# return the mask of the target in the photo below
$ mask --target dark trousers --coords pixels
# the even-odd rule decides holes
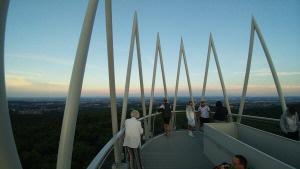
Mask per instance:
[[[200,117],[200,126],[203,126],[203,123],[209,123],[209,118],[206,118]]]
[[[128,165],[129,169],[140,169],[144,168],[142,166],[140,154],[140,148],[132,148],[125,146],[126,161]]]
[[[294,131],[296,132],[288,132],[286,135],[286,137],[297,141],[299,140],[299,131]]]

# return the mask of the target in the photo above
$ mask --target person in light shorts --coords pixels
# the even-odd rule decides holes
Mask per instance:
[[[195,113],[194,115],[195,111],[193,105],[193,101],[189,101],[189,103],[186,109],[186,114],[188,122],[188,128],[189,132],[188,135],[192,137],[194,137],[193,133],[192,132],[192,131],[195,126],[195,117],[194,119]]]

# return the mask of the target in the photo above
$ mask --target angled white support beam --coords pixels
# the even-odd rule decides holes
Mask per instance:
[[[226,107],[228,112],[229,118],[229,122],[230,122],[234,121],[232,120],[231,111],[227,94],[225,84],[223,78],[221,69],[218,58],[216,50],[213,39],[211,32],[210,34],[209,43],[208,47],[208,51],[206,64],[205,75],[203,87],[202,93],[202,97],[201,100],[204,101],[205,99],[205,95],[207,80],[209,65],[210,59],[211,47],[213,50],[214,56],[218,72],[221,85],[223,94]]]
[[[114,136],[118,133],[118,128],[116,100],[115,78],[114,67],[114,59],[113,40],[113,36],[112,17],[112,13],[111,0],[107,0],[105,1],[106,21],[107,49],[108,65],[109,76],[110,96],[110,100],[112,123],[112,130]],[[116,143],[114,146],[114,151],[115,163],[121,163],[120,153],[119,144]]]
[[[141,98],[142,104],[143,116],[146,117],[146,110],[144,92],[143,77],[142,72],[142,68],[141,57],[140,46],[139,35],[138,26],[137,13],[135,12],[134,16],[134,20],[133,24],[131,40],[130,47],[128,63],[127,74],[126,79],[125,90],[124,94],[122,112],[120,130],[123,128],[124,128],[124,123],[126,118],[127,110],[128,99],[130,82],[131,72],[132,66],[132,62],[134,45],[134,41],[136,41],[137,52],[138,60],[139,74],[140,82]],[[147,120],[144,121],[145,134],[148,139],[148,129]]]
[[[160,57],[160,61],[162,76],[163,80],[164,92],[164,96],[167,100],[168,98],[167,89],[166,85],[164,69],[162,54],[161,48],[160,41],[159,33],[157,33],[157,37],[156,48],[155,55],[154,66],[153,73],[152,84],[151,93],[149,109],[149,115],[153,114],[152,113],[153,103],[154,93],[156,77],[157,61],[158,55],[158,53]],[[152,118],[149,118],[148,123],[148,128],[150,131],[151,119]]]
[[[183,41],[182,37],[181,39],[181,42],[179,54],[179,58],[178,65],[177,74],[176,83],[174,99],[173,106],[173,112],[177,111],[176,110],[177,99],[178,91],[179,79],[180,75],[181,59],[183,56],[184,62],[186,73],[186,75],[188,83],[189,90],[190,100],[194,102],[190,80],[188,68],[186,57]],[[174,126],[171,128],[176,128],[175,124],[176,120],[176,115],[174,112],[174,115],[172,117],[171,126]]]
[[[78,45],[71,78],[69,87],[68,96],[66,102],[62,127],[59,146],[57,164],[57,169],[71,169],[71,163],[73,146],[76,124],[79,104],[82,87],[83,80],[85,68],[88,52],[92,31],[93,26],[96,12],[98,4],[98,0],[90,0],[88,6],[85,17]]]
[[[257,23],[256,22],[255,18],[252,16],[252,21],[251,30],[250,41],[248,57],[247,65],[244,83],[242,96],[239,109],[239,115],[237,121],[239,123],[241,122],[244,106],[247,90],[249,77],[251,65],[253,49],[254,39],[255,30],[258,36],[264,51],[266,57],[270,68],[272,73],[273,78],[276,86],[277,92],[279,96],[282,110],[282,112],[285,112],[286,110],[286,105],[279,80],[271,57],[268,49],[261,32]]]
[[[5,32],[7,16],[9,4],[10,0],[1,0],[0,3],[0,168],[7,169],[22,169],[21,163],[18,154],[13,134],[11,123],[8,106],[6,95],[5,75],[4,60],[4,54],[5,36]]]

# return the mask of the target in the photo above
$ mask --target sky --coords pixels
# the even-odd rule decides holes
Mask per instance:
[[[270,53],[279,78],[284,96],[300,96],[300,46],[300,0],[250,0],[212,0],[208,1],[200,0],[133,0],[129,1],[121,0],[114,0],[112,4],[113,34],[116,84],[117,96],[123,96],[124,92],[134,12],[137,11],[142,63],[144,88],[146,96],[150,96],[153,72],[157,33],[159,32],[167,86],[168,96],[174,96],[181,38],[183,39],[192,89],[193,96],[201,96],[203,85],[210,32],[212,33],[222,72],[228,96],[241,96],[245,75],[249,48],[251,24],[251,17],[254,16],[262,33]],[[18,0],[10,2],[6,26],[5,47],[5,70],[7,97],[66,97],[68,90],[79,38],[88,2],[83,0],[43,0]],[[109,87],[106,40],[105,13],[105,1],[101,0],[98,5],[86,66],[81,96],[109,96]],[[247,96],[278,96],[268,63],[257,35],[255,33],[253,55]],[[222,96],[222,91],[213,53],[211,53],[210,64],[207,83],[206,96]],[[140,96],[140,88],[136,47],[134,51],[129,96]],[[188,86],[184,64],[181,61],[181,67],[179,83],[179,96],[188,96]],[[160,64],[158,60],[155,89],[155,96],[163,96],[163,85]]]

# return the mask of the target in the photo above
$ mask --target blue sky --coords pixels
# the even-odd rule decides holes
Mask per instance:
[[[247,62],[250,38],[251,16],[254,16],[264,37],[274,63],[285,96],[300,96],[300,68],[299,64],[300,42],[300,1],[294,0],[287,1],[281,0],[248,1],[244,0],[240,1],[234,0],[227,1],[217,0],[206,1],[190,0],[160,0],[128,1],[121,0],[112,2],[116,83],[117,95],[122,97],[124,91],[132,27],[134,11],[138,12],[138,19],[144,81],[146,95],[150,96],[157,31],[159,31],[169,95],[174,95],[180,44],[180,38],[183,38],[194,96],[201,96],[210,31],[213,36],[227,90],[228,96],[241,96]],[[28,1],[21,0],[10,2],[6,28],[5,57],[5,64],[7,95],[11,97],[36,96],[66,96],[67,92],[80,33],[88,2],[76,0],[54,1],[42,1],[34,0]],[[82,96],[105,96],[109,95],[106,41],[105,14],[104,1],[99,1],[87,62],[82,92]],[[254,48],[248,92],[247,96],[277,96],[275,85],[265,56],[257,35],[255,35]],[[206,95],[209,96],[222,95],[220,83],[213,54],[211,56]],[[130,89],[130,96],[140,96],[137,58],[136,51],[134,51]],[[179,88],[180,95],[188,95],[188,90],[184,67],[182,61]],[[155,96],[162,96],[163,85],[160,68],[158,64]]]

